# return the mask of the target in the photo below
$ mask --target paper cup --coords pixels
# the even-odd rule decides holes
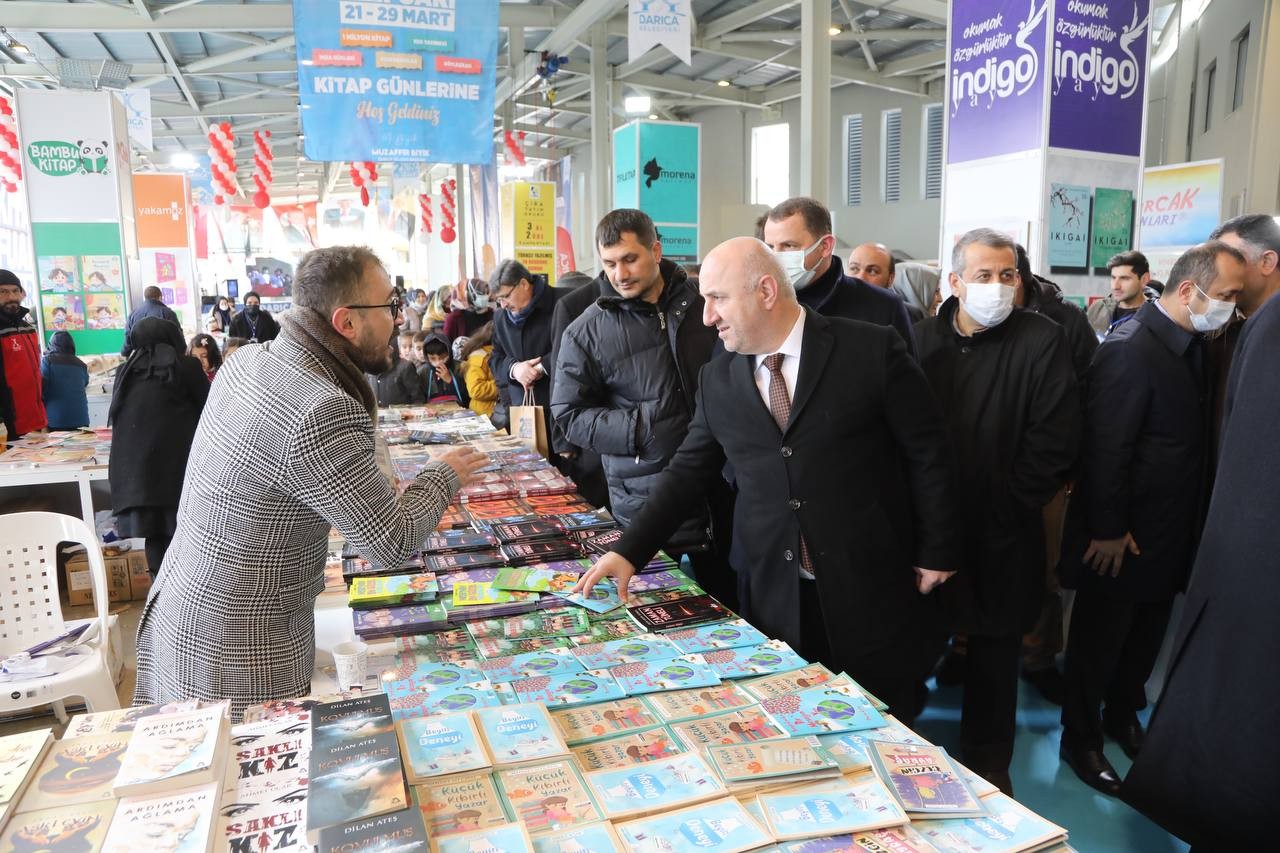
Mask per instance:
[[[346,690],[352,688],[363,688],[366,678],[368,647],[366,643],[359,641],[346,641],[334,646],[333,653],[339,690]]]

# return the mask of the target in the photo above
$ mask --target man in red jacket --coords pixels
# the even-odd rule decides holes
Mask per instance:
[[[25,292],[18,277],[11,271],[0,268],[0,415],[11,439],[47,427],[47,419],[41,392],[40,347],[37,329],[27,318],[29,311],[22,303]]]

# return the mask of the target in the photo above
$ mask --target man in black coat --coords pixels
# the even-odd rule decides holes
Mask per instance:
[[[144,300],[130,314],[126,321],[125,334],[125,341],[120,354],[127,357],[133,350],[132,331],[138,322],[148,317],[156,317],[180,326],[179,320],[175,312],[162,301],[163,292],[158,286],[149,286],[144,289]]]
[[[656,480],[685,437],[694,407],[699,371],[710,359],[717,340],[715,330],[701,324],[703,300],[680,266],[662,258],[662,248],[652,219],[640,210],[622,208],[605,215],[595,231],[603,272],[617,295],[601,297],[568,327],[559,343],[552,406],[554,418],[570,443],[600,453],[609,485],[611,513],[627,526],[651,496]],[[690,554],[698,580],[714,594],[717,582],[726,583],[731,573],[710,558],[709,513],[705,508],[690,514],[665,547],[673,555]]]
[[[258,293],[251,291],[244,296],[245,308],[233,318],[229,332],[230,337],[242,338],[253,343],[258,343],[273,340],[280,334],[280,328],[272,313],[261,308],[261,299]]]
[[[1275,524],[1276,483],[1280,481],[1280,371],[1280,300],[1272,299],[1245,323],[1229,382],[1221,455],[1209,510],[1180,622],[1174,638],[1167,677],[1142,750],[1124,782],[1120,796],[1168,830],[1203,850],[1261,848],[1257,830],[1275,810],[1275,768],[1280,765],[1280,740],[1275,723],[1280,694],[1274,672],[1280,656],[1280,633],[1274,626],[1280,603],[1280,582],[1272,567],[1280,550],[1280,525]]]
[[[764,241],[778,256],[795,289],[800,304],[824,316],[852,319],[895,328],[906,344],[910,355],[916,357],[916,344],[911,321],[903,301],[893,291],[874,286],[858,278],[845,275],[841,259],[834,254],[835,241],[829,210],[814,198],[796,197],[782,202],[768,212],[763,229]]]
[[[1208,487],[1210,407],[1203,334],[1216,331],[1234,315],[1234,303],[1243,286],[1244,258],[1237,250],[1217,241],[1190,249],[1175,262],[1161,299],[1144,304],[1133,318],[1112,331],[1099,348],[1087,377],[1086,452],[1068,516],[1060,571],[1077,586],[1066,656],[1061,755],[1084,782],[1110,795],[1119,792],[1119,778],[1103,753],[1104,731],[1132,758],[1142,749],[1143,731],[1136,714],[1146,706],[1145,685],[1159,654],[1175,595],[1183,588],[1192,562]]]
[[[1020,638],[1034,626],[1041,609],[1045,586],[1044,508],[1063,486],[1076,456],[1081,413],[1076,379],[1063,329],[1046,317],[1013,307],[1018,279],[1015,243],[992,229],[976,229],[962,236],[953,250],[950,283],[954,295],[917,327],[921,365],[943,409],[956,476],[956,495],[961,495],[962,553],[959,577],[943,591],[954,632],[968,634],[961,730],[963,762],[1007,792],[1011,789],[1008,769],[1014,747]]]
[[[510,406],[522,406],[527,392],[532,395],[534,405],[542,407],[549,443],[551,434],[550,397],[552,362],[552,321],[555,305],[562,292],[549,286],[544,276],[535,276],[517,260],[506,260],[501,263],[491,278],[490,295],[498,308],[493,317],[493,347],[490,357],[490,366],[498,386],[500,401]]]
[[[923,703],[923,682],[941,644],[933,598],[921,596],[948,578],[956,560],[954,510],[943,425],[925,378],[895,331],[864,323],[824,317],[799,305],[783,270],[765,245],[747,236],[717,246],[702,264],[699,286],[705,301],[702,322],[715,327],[729,355],[715,358],[701,370],[694,416],[685,439],[614,552],[601,559],[578,586],[587,590],[603,576],[613,576],[625,596],[627,582],[690,513],[730,461],[738,484],[731,560],[738,574],[742,614],[768,634],[785,640],[805,657],[845,671],[885,701],[904,722],[913,720]]]

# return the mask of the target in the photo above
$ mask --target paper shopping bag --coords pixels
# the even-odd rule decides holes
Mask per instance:
[[[546,424],[542,407],[534,404],[534,398],[531,391],[526,390],[522,406],[510,406],[510,433],[546,457],[549,457],[549,447]]]

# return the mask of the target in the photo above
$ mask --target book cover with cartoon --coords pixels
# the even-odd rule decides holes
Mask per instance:
[[[501,766],[568,755],[568,747],[545,707],[535,702],[476,710],[474,717],[495,764]]]
[[[574,605],[582,607],[596,614],[608,613],[622,607],[623,603],[614,584],[607,579],[596,584],[588,594],[564,590],[551,591],[551,594]]]
[[[435,573],[423,573],[353,578],[348,593],[348,604],[354,609],[365,609],[395,606],[433,601],[438,593],[439,586]]]
[[[745,692],[733,682],[724,682],[709,687],[649,694],[646,699],[652,709],[664,722],[671,723],[756,704],[757,700]]]
[[[522,823],[517,822],[495,827],[447,837],[435,841],[435,853],[526,853],[533,848],[533,843],[528,832]]]
[[[830,682],[837,676],[821,663],[813,663],[795,670],[741,681],[741,686],[749,693],[760,700],[783,697],[799,691]]]
[[[430,838],[492,828],[507,823],[509,819],[491,775],[486,772],[452,777],[447,777],[413,787]]]
[[[53,743],[19,803],[16,811],[23,812],[42,810],[112,798],[112,787],[131,737],[131,732],[101,734],[61,740]]]
[[[399,721],[443,713],[451,713],[502,705],[502,701],[492,684],[486,680],[468,684],[434,689],[423,688],[418,691],[399,696],[390,701],[393,720]]]
[[[707,746],[706,753],[709,761],[727,783],[745,782],[757,779],[832,771],[836,774],[840,772],[836,760],[811,737],[798,738],[785,738],[768,741]]]
[[[779,843],[777,850],[781,853],[888,853],[938,853],[938,849],[933,846],[908,824],[899,826],[821,838]]]
[[[124,329],[127,321],[123,295],[118,293],[89,293],[85,297],[86,328],[104,330]]]
[[[769,638],[744,619],[735,619],[723,623],[673,631],[665,635],[680,648],[683,653],[693,653],[752,646],[766,642]]]
[[[566,649],[546,649],[537,651],[525,652],[510,656],[490,658],[479,664],[482,674],[492,682],[508,682],[541,675],[551,675],[578,672],[587,669],[574,654]]]
[[[869,701],[853,688],[846,685],[828,684],[803,690],[788,696],[762,700],[761,705],[782,728],[794,736],[879,728],[885,724],[885,720]]]
[[[41,255],[37,259],[38,272],[41,292],[46,293],[64,294],[78,291],[80,287],[76,257],[70,256]]]
[[[660,811],[725,795],[724,785],[701,757],[692,753],[685,753],[674,757],[638,766],[587,772],[585,777],[597,803],[610,819]]]
[[[869,740],[870,759],[877,774],[892,790],[904,809],[917,818],[935,814],[949,816],[974,816],[985,814],[986,810],[943,748],[935,746]]]
[[[532,839],[533,849],[536,853],[624,853],[621,842],[610,823],[603,821],[575,826],[567,829],[541,834]]]
[[[917,822],[912,826],[941,853],[1008,853],[1038,848],[1058,840],[1065,840],[1068,831],[1031,812],[1007,796],[997,792],[983,801],[989,812],[983,817],[945,818]]]
[[[667,660],[626,664],[613,667],[609,669],[627,695],[631,695],[714,686],[721,683],[721,679],[703,659],[701,655],[690,654]]]
[[[632,697],[579,708],[564,708],[552,711],[551,716],[559,727],[567,743],[571,746],[614,736],[623,733],[651,728],[661,725],[662,721],[653,711],[644,697]]]
[[[643,764],[672,757],[686,751],[668,728],[662,727],[627,733],[591,743],[571,747],[572,753],[584,770],[610,769]]]
[[[500,569],[493,582],[496,589],[531,592],[562,592],[571,589],[578,581],[581,575],[581,570],[575,572],[560,570],[554,570],[538,566]]]
[[[646,631],[623,613],[612,612],[604,615],[612,618],[596,620],[590,620],[589,628],[583,633],[572,638],[575,643],[580,645],[621,639],[640,634],[647,634]]]
[[[906,814],[877,778],[869,777],[856,781],[844,779],[801,786],[778,792],[760,794],[757,799],[771,831],[778,840],[807,838],[868,830],[900,825],[909,822]]]
[[[433,692],[441,689],[455,687],[484,680],[479,664],[459,663],[434,663],[422,663],[409,677],[384,682],[383,687],[386,696],[391,699],[424,691]]]
[[[549,708],[592,703],[621,698],[627,695],[608,670],[585,670],[581,672],[523,679],[506,684],[522,702],[540,702],[546,704]]]
[[[183,780],[191,779],[187,786],[211,781],[222,773],[227,737],[227,724],[224,705],[218,705],[182,714],[159,715],[146,718],[139,723],[121,761],[121,766],[112,788],[117,796],[140,794],[147,790],[161,790],[165,787],[184,787]]]
[[[470,713],[464,712],[409,719],[400,722],[397,726],[405,767],[411,782],[416,783],[432,777],[488,768],[492,763]]]
[[[504,797],[510,814],[515,818],[524,822],[530,833],[535,835],[600,820],[604,817],[597,808],[573,762],[568,758],[524,767],[498,770],[494,774],[500,794]]]
[[[606,668],[626,663],[640,663],[669,660],[684,654],[672,641],[661,635],[643,634],[620,639],[596,643],[583,644],[576,647],[573,652],[587,669]]]
[[[615,828],[628,853],[740,853],[770,844],[773,840],[763,826],[736,799],[726,798],[687,808],[617,824]]]
[[[839,764],[843,773],[871,768],[870,750],[866,743],[872,739],[890,742],[929,745],[927,741],[891,717],[886,717],[887,724],[879,728],[855,732],[834,733],[817,736],[820,744],[829,751]]]
[[[670,724],[672,730],[687,749],[697,750],[714,745],[745,743],[788,737],[787,733],[770,718],[759,704],[714,715]]]
[[[83,853],[101,850],[117,807],[117,802],[114,798],[96,801],[22,813],[10,818],[0,836],[0,851],[41,853]]]
[[[733,679],[764,675],[793,670],[805,666],[808,662],[781,640],[769,640],[758,645],[704,652],[704,659],[722,679]]]
[[[80,267],[84,281],[84,289],[88,292],[123,291],[122,264],[120,256],[116,255],[85,255],[80,257]]]
[[[485,637],[474,641],[476,649],[482,657],[488,659],[509,656],[548,649],[573,648],[573,643],[568,637],[551,637],[520,639],[509,640],[502,637]]]

